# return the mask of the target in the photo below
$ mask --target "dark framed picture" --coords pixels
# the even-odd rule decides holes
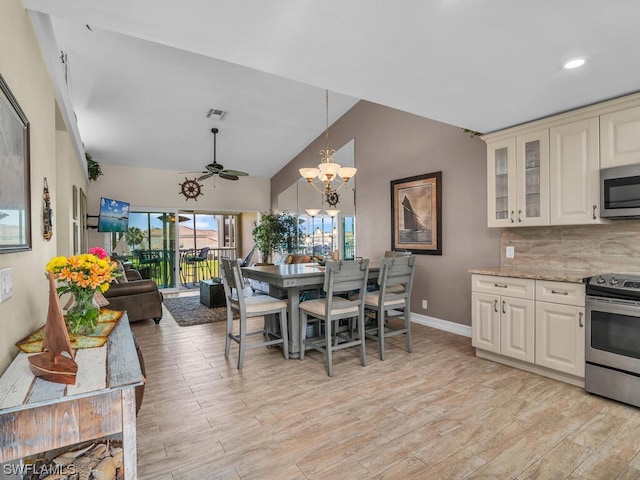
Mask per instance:
[[[32,239],[30,197],[30,126],[26,117],[2,76],[0,74],[0,253],[7,253],[30,250],[32,245]]]
[[[442,188],[441,183],[442,171],[427,174],[391,181],[392,250],[405,250],[417,254],[423,254],[442,255]]]
[[[73,184],[72,191],[72,205],[73,219],[76,220],[78,219],[78,194],[77,187]]]

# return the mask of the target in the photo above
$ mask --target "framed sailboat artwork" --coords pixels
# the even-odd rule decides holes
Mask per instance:
[[[423,254],[442,255],[442,188],[441,184],[442,172],[435,172],[391,181],[391,195],[392,241],[391,246],[392,250],[407,251],[417,254]]]

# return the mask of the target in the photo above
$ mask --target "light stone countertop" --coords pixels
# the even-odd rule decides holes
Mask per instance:
[[[474,274],[490,275],[506,277],[525,278],[529,279],[576,283],[583,283],[583,278],[603,273],[599,271],[598,272],[582,270],[550,269],[536,269],[511,266],[503,267],[492,267],[473,269],[469,270],[469,273]]]

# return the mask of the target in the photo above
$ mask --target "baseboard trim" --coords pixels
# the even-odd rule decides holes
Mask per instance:
[[[472,330],[470,326],[468,326],[453,322],[411,312],[411,322],[434,328],[452,333],[471,338],[472,334]]]

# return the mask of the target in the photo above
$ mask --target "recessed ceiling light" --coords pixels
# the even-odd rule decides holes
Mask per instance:
[[[576,68],[581,66],[585,63],[585,59],[577,58],[579,59],[574,59],[569,61],[564,64],[564,68],[567,69],[571,69]]]

